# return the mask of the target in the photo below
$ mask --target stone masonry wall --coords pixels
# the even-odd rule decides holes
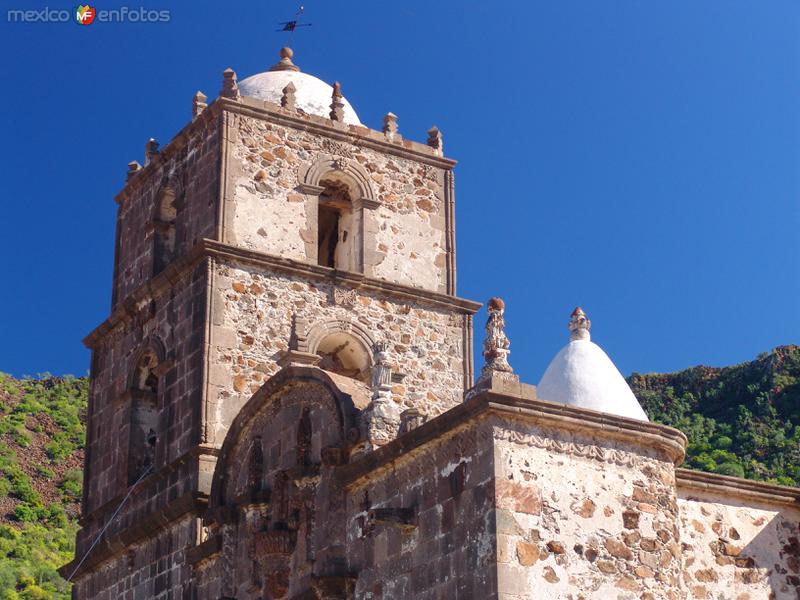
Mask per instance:
[[[365,211],[364,272],[367,276],[441,292],[446,291],[445,206],[444,171],[412,160],[384,153],[359,145],[336,141],[318,134],[287,127],[259,119],[230,114],[231,126],[231,159],[228,164],[228,178],[232,200],[226,208],[225,241],[246,248],[315,264],[317,196],[301,192],[299,174],[301,167],[323,157],[356,163],[369,174],[369,184],[380,207]]]
[[[94,510],[123,493],[127,487],[126,459],[131,405],[126,395],[137,355],[153,339],[159,339],[166,350],[166,357],[169,367],[160,379],[158,400],[159,426],[155,460],[157,469],[172,462],[198,442],[199,410],[202,388],[204,319],[206,307],[206,264],[202,261],[173,288],[163,290],[161,294],[140,306],[135,318],[120,324],[93,349],[90,407],[87,428],[87,447],[85,497],[83,514],[88,517]]]
[[[682,598],[680,587],[681,555],[673,463],[654,454],[650,455],[640,446],[595,437],[589,434],[542,429],[522,422],[496,420],[495,436],[498,578],[499,597],[506,600],[556,598],[576,600],[588,598],[641,599]]]
[[[347,551],[348,570],[359,574],[355,597],[366,600],[410,598],[425,600],[444,598],[475,598],[490,600],[497,597],[495,560],[493,496],[494,471],[491,444],[478,440],[491,438],[491,429],[473,426],[458,431],[402,458],[389,469],[377,471],[348,490],[347,509],[348,514]],[[416,512],[416,526],[406,527],[389,519],[370,518],[370,511],[413,507]]]
[[[201,118],[191,124],[180,134],[150,163],[132,177],[120,197],[113,297],[115,306],[126,298],[128,294],[152,278],[155,241],[154,221],[161,195],[167,185],[177,188],[177,205],[175,255],[179,256],[201,239],[215,237],[219,189],[219,118]]]
[[[460,402],[464,387],[464,317],[444,309],[438,309],[411,302],[400,302],[380,293],[360,291],[352,295],[352,290],[321,281],[315,282],[303,277],[281,274],[249,266],[245,268],[218,261],[213,280],[210,383],[208,416],[210,442],[221,444],[228,427],[240,408],[267,379],[280,369],[276,362],[289,347],[293,313],[304,317],[310,325],[335,320],[345,323],[353,323],[367,331],[374,341],[387,341],[389,358],[396,371],[405,376],[393,388],[394,399],[405,408],[414,407],[431,416],[438,414]]]
[[[94,600],[180,600],[190,598],[190,568],[184,561],[185,550],[193,544],[197,534],[197,520],[190,518],[185,518],[161,529],[145,542],[131,546],[123,553],[83,576],[76,583],[73,593],[75,598],[90,598]]]
[[[688,489],[679,491],[680,526],[682,532],[684,563],[684,578],[689,599],[766,600],[800,600],[800,508]]]

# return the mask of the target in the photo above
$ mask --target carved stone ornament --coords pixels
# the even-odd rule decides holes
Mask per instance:
[[[510,342],[505,333],[504,311],[505,305],[502,299],[496,297],[489,299],[488,308],[489,315],[485,328],[485,337],[483,345],[483,353],[485,364],[481,372],[481,377],[490,376],[492,372],[512,373],[513,370],[508,361]]]
[[[350,159],[346,157],[340,156],[334,159],[334,167],[338,170],[344,171],[348,168]]]
[[[353,150],[349,145],[329,139],[325,139],[322,144],[323,149],[327,152],[333,155],[337,155],[349,158],[352,158],[353,154]]]
[[[334,288],[332,295],[332,303],[335,305],[350,307],[354,306],[357,300],[357,294],[355,289],[348,289]]]
[[[572,341],[579,340],[590,340],[590,332],[591,322],[584,311],[580,307],[576,307],[572,314],[568,325],[570,332],[570,338]]]

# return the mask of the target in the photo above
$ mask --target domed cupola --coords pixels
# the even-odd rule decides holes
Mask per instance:
[[[590,339],[590,327],[591,323],[581,308],[576,308],[573,312],[569,323],[570,341],[553,359],[544,374],[537,388],[537,396],[542,399],[571,405],[644,421],[649,420],[624,378],[604,351]]]
[[[334,87],[315,77],[301,72],[298,66],[292,62],[293,52],[289,47],[283,47],[280,52],[281,60],[271,67],[269,71],[255,74],[237,83],[241,96],[254,97],[280,105],[284,89],[291,83],[294,87],[296,109],[302,112],[328,118],[331,110],[331,100]],[[359,118],[347,99],[342,98],[344,115],[343,122],[348,124],[361,125]]]

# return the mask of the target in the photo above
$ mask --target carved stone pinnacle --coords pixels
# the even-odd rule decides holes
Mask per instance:
[[[483,354],[485,362],[481,372],[481,378],[489,376],[494,372],[513,373],[513,369],[508,362],[510,342],[505,333],[504,311],[505,307],[504,301],[498,297],[494,297],[489,300],[487,308],[489,316],[487,320],[485,331],[486,333],[483,346]]]
[[[234,70],[228,67],[223,73],[223,84],[220,92],[220,96],[233,99],[238,99],[240,96],[237,81],[237,76]]]
[[[581,340],[590,340],[590,332],[591,322],[586,315],[586,314],[580,307],[576,307],[572,313],[568,326],[570,331],[570,341]]]
[[[330,116],[331,120],[338,121],[344,121],[344,104],[341,89],[341,85],[338,81],[333,84],[332,98]]]

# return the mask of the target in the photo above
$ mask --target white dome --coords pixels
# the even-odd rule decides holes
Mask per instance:
[[[284,59],[269,71],[256,74],[243,80],[238,83],[240,94],[244,96],[257,98],[274,103],[280,104],[284,89],[291,81],[295,87],[296,107],[306,113],[328,118],[330,117],[333,87],[318,78],[301,72],[291,61],[291,51],[283,48],[281,56]],[[359,118],[347,99],[342,98],[344,106],[344,122],[348,124],[361,125]]]
[[[645,421],[649,420],[624,378],[604,351],[589,339],[588,322],[581,310],[580,315],[584,317],[585,325],[573,330],[572,340],[552,360],[537,387],[537,396],[542,399]]]

